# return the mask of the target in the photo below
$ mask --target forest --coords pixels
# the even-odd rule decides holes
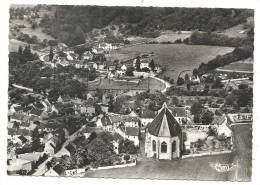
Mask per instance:
[[[94,28],[101,29],[109,25],[119,25],[119,30],[123,35],[146,36],[150,36],[155,37],[160,30],[171,30],[175,31],[182,30],[196,30],[209,32],[226,29],[238,24],[246,22],[247,17],[252,16],[254,12],[252,10],[242,9],[228,9],[178,8],[171,8],[163,7],[165,8],[151,7],[113,7],[91,6],[71,6],[66,5],[62,6],[55,6],[55,12],[53,17],[45,15],[41,21],[40,25],[46,33],[51,35],[55,38],[60,40],[69,45],[75,45],[80,44],[84,41],[85,34],[93,30]]]

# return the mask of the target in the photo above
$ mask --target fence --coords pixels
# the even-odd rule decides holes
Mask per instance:
[[[182,156],[182,159],[189,158],[199,157],[204,156],[209,156],[216,155],[225,154],[232,153],[232,151],[230,150],[227,151],[215,152],[210,151],[212,152],[208,152],[197,154],[191,154]]]

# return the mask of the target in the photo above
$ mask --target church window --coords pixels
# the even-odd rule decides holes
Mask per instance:
[[[156,141],[154,140],[153,139],[152,146],[153,151],[156,151]]]
[[[166,142],[162,142],[161,147],[161,153],[167,153],[167,146]]]
[[[173,141],[172,146],[172,152],[176,152],[176,141]]]

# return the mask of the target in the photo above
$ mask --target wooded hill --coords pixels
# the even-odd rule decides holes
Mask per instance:
[[[119,25],[119,32],[125,35],[133,35],[153,37],[157,36],[158,31],[163,30],[172,30],[176,31],[181,30],[197,30],[209,32],[226,29],[238,24],[246,22],[247,17],[252,16],[254,14],[253,10],[243,9],[227,9],[193,8],[169,8],[147,7],[113,7],[91,6],[54,6],[55,12],[54,17],[44,16],[40,24],[41,27],[43,27],[45,32],[62,41],[69,45],[74,45],[82,43],[84,38],[85,34],[96,28],[101,29],[109,25]]]

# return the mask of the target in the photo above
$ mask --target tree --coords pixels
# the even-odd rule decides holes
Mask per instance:
[[[31,27],[34,31],[38,26],[37,22],[33,21],[35,22],[32,22]]]
[[[52,62],[54,56],[53,49],[51,46],[49,53],[49,61]]]
[[[150,69],[153,71],[155,70],[155,64],[153,58],[149,64]]]
[[[190,109],[191,113],[191,114],[196,115],[196,114],[200,114],[204,108],[200,102],[195,102],[191,107],[191,111]]]
[[[103,113],[100,105],[96,103],[94,106],[95,110],[95,113],[97,116]]]
[[[131,66],[129,67],[127,67],[126,74],[125,72],[126,76],[134,76],[133,72],[134,70],[135,69]]]
[[[49,40],[48,43],[49,46],[53,47],[58,45],[58,42],[55,40]]]
[[[37,126],[33,131],[32,134],[32,151],[37,151],[38,148],[40,148],[41,144],[40,140],[40,136],[39,131]]]
[[[172,104],[176,106],[180,105],[179,104],[179,100],[178,97],[174,96],[173,98],[172,96]]]
[[[78,59],[79,58],[80,61],[82,57],[82,55],[83,55],[85,51],[87,51],[86,47],[77,47],[74,49],[74,53],[78,54],[79,55]]]
[[[18,50],[18,54],[21,55],[23,54],[23,50],[22,46],[19,46]]]
[[[108,112],[113,112],[114,108],[114,100],[112,96],[110,96],[110,99],[108,103]]]
[[[212,87],[214,89],[218,88],[222,88],[224,86],[223,83],[222,83],[220,78],[217,78],[213,84]]]
[[[192,74],[193,72],[193,76],[197,77],[198,75],[198,69],[196,68],[194,68]]]
[[[81,27],[79,26],[77,26],[75,30],[73,30],[69,37],[68,44],[68,45],[73,46],[81,44],[84,44],[85,42],[85,35]]]
[[[135,68],[136,66],[136,71],[140,71],[141,69],[140,68],[141,60],[140,62],[140,57],[139,55],[136,59],[136,63],[135,66],[136,64]]]
[[[177,85],[183,85],[184,83],[184,79],[182,77],[178,77],[177,81]]]
[[[186,73],[184,78],[186,83],[190,82],[189,81],[189,75]]]
[[[202,123],[207,125],[212,123],[212,122],[214,119],[214,113],[212,113],[212,112],[208,110],[204,112],[201,117],[201,121]]]
[[[138,152],[138,148],[134,145],[134,142],[127,139],[125,140],[121,140],[119,143],[119,153],[135,154]]]

